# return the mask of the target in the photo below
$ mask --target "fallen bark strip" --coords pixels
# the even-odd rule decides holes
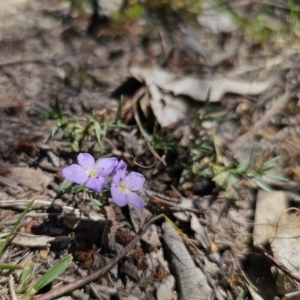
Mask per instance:
[[[104,215],[97,213],[89,213],[83,214],[80,210],[70,206],[53,204],[53,202],[51,201],[35,199],[33,204],[30,210],[43,208],[45,209],[51,206],[55,206],[60,208],[63,211],[58,214],[61,216],[65,216],[75,220],[88,220],[96,222],[105,222],[107,221]],[[0,200],[0,208],[11,208],[17,210],[21,210],[23,211],[31,200],[19,200],[15,199],[7,200]],[[35,217],[34,213],[32,212],[27,214],[27,216]],[[47,216],[50,214],[46,213],[42,216]],[[40,214],[36,214],[37,217]]]
[[[55,299],[63,295],[71,292],[76,289],[80,288],[104,275],[107,272],[115,265],[136,245],[143,235],[147,230],[151,224],[160,219],[165,215],[162,214],[152,218],[148,223],[147,223],[142,226],[139,234],[137,234],[129,244],[121,250],[119,254],[118,254],[112,259],[101,269],[83,278],[81,278],[71,283],[59,288],[53,290],[45,294],[34,297],[35,300],[48,300]]]
[[[189,252],[183,242],[181,238],[173,226],[169,222],[165,222],[162,227],[164,232],[163,237],[167,248],[170,261],[170,265],[176,279],[176,284],[178,287],[179,299],[184,300],[204,300],[213,299],[213,292],[207,281],[205,274],[198,268],[196,266]]]

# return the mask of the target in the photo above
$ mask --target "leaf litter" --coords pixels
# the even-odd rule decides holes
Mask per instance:
[[[65,258],[68,268],[34,299],[54,299],[66,294],[75,299],[80,294],[83,299],[218,299],[270,299],[297,296],[299,292],[298,229],[298,190],[299,182],[298,85],[299,47],[297,43],[297,30],[285,21],[296,14],[298,8],[279,0],[278,4],[244,3],[238,5],[231,1],[215,10],[207,5],[202,13],[194,12],[194,23],[180,10],[177,1],[173,0],[159,9],[153,4],[130,1],[126,8],[116,2],[114,8],[105,5],[105,1],[95,1],[98,10],[92,15],[92,7],[65,1],[15,1],[10,5],[1,2],[0,15],[4,18],[0,25],[1,54],[0,59],[0,130],[1,134],[0,149],[0,240],[2,245],[28,203],[35,201],[1,256],[1,264],[12,268],[32,262],[35,267],[26,280],[20,280],[22,271],[2,268],[0,277],[1,295],[6,299],[19,297],[31,285],[37,288],[37,279]],[[142,211],[130,205],[119,209],[105,193],[101,199],[89,198],[86,190],[59,188],[63,180],[61,170],[75,162],[78,152],[94,154],[96,158],[113,155],[125,161],[131,171],[143,173],[147,184],[139,194],[146,207]],[[60,103],[59,118],[45,119],[36,110],[49,112],[54,108]],[[136,14],[124,19],[110,11],[129,12],[130,7]],[[44,138],[52,131],[51,138],[45,145]],[[271,170],[276,158],[276,167]]]

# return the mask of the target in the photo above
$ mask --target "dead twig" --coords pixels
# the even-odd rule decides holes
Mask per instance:
[[[154,195],[150,197],[150,202],[151,202],[158,205],[166,206],[172,209],[172,208],[176,210],[177,211],[186,211],[193,212],[197,214],[201,213],[198,209],[194,208],[184,207],[182,207],[178,204],[173,203],[163,199],[157,196],[154,196]]]
[[[164,194],[153,191],[149,189],[144,189],[144,192],[150,197],[155,196],[168,201],[169,202],[175,203],[176,205],[180,203],[181,201],[181,199],[179,198],[174,198],[166,196]]]
[[[294,279],[295,280],[299,283],[300,283],[300,277],[295,274],[284,266],[284,265],[277,261],[261,247],[259,246],[258,248],[262,250],[263,254],[277,267],[283,272],[287,275]]]
[[[0,176],[0,182],[1,184],[9,186],[15,189],[22,190],[22,189],[18,184],[18,183],[13,180],[6,178],[2,176]]]
[[[63,295],[71,292],[76,289],[80,288],[104,275],[107,272],[115,265],[131,250],[132,250],[147,230],[151,224],[160,219],[165,215],[161,214],[152,218],[148,223],[144,224],[141,228],[140,233],[135,236],[129,244],[125,247],[108,263],[101,269],[83,278],[81,278],[67,285],[53,290],[43,295],[34,297],[35,300],[48,300],[55,299]]]

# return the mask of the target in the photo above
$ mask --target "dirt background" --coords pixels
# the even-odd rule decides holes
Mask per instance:
[[[94,7],[87,2],[15,0],[10,2],[0,1],[0,236],[4,239],[30,200],[36,200],[17,230],[25,236],[16,235],[1,257],[1,263],[25,263],[30,260],[36,267],[32,277],[35,281],[60,259],[71,253],[74,260],[66,272],[45,288],[35,299],[276,299],[298,299],[300,274],[298,218],[299,194],[299,35],[297,3],[246,1],[229,1],[211,8],[209,4],[177,1],[130,2],[126,3],[94,1]],[[146,178],[145,188],[141,191],[146,207],[142,212],[133,207],[118,208],[105,196],[103,207],[99,207],[87,199],[84,193],[59,193],[59,186],[62,182],[61,168],[75,162],[78,153],[61,131],[46,143],[45,138],[56,123],[52,120],[47,120],[36,111],[51,111],[57,99],[68,116],[85,118],[84,125],[93,118],[102,124],[114,120],[121,98],[124,103],[120,118],[121,123],[130,127],[110,127],[103,139],[103,150],[95,141],[95,132],[79,142],[81,152],[91,151],[96,157],[111,154],[126,161],[130,169],[143,173]],[[235,189],[226,190],[229,172],[253,154],[258,155],[250,168],[259,169],[268,159],[279,158],[271,172],[273,177],[255,183],[256,173],[239,174]],[[0,274],[1,299],[13,299],[20,286],[20,272],[3,270]],[[102,275],[53,296],[51,292],[96,272],[114,260],[118,259]],[[154,219],[152,226],[146,222],[163,212],[168,218]],[[207,103],[213,114],[207,115]],[[15,280],[10,286],[10,273]],[[285,182],[274,176],[285,177]]]

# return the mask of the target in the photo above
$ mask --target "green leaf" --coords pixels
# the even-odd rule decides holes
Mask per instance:
[[[97,141],[100,147],[101,154],[103,151],[104,147],[102,139],[102,134],[100,124],[96,121],[94,121],[94,127],[96,138]]]
[[[248,158],[246,160],[239,164],[236,168],[236,173],[240,173],[241,174],[245,172],[250,168],[251,164],[251,160],[252,159]]]
[[[14,234],[15,232],[22,220],[30,209],[34,202],[34,200],[27,205],[25,209],[19,217],[17,221],[14,225],[9,234],[4,241],[0,246],[0,258],[3,253],[11,238]]]
[[[63,112],[61,107],[59,98],[57,96],[56,99],[54,109],[56,113],[58,118],[61,119],[62,119],[63,115]]]
[[[112,124],[111,123],[107,125],[109,125],[109,127],[113,128],[117,128],[121,129],[130,130],[137,127],[137,125],[127,125],[122,123]]]
[[[230,175],[229,176],[229,177],[227,181],[226,189],[228,192],[231,188],[236,187],[237,187],[238,183],[238,180],[236,176],[232,174]]]
[[[254,161],[254,157],[251,152],[251,156],[247,159],[238,165],[236,169],[236,173],[242,174],[246,172],[253,164]]]
[[[55,136],[62,128],[60,124],[55,124],[51,129],[51,131],[47,136],[44,141],[45,143],[51,138]]]
[[[18,294],[22,294],[26,292],[29,288],[31,285],[33,281],[32,274],[33,274],[34,266],[32,262],[33,261],[28,261],[25,265],[19,281],[19,283],[17,291]]]
[[[237,169],[236,167],[236,172],[240,174],[243,174],[248,171],[250,167],[254,164],[255,158],[256,160],[257,155],[254,155],[254,149],[252,148],[251,152],[250,157],[238,165]]]
[[[80,151],[80,147],[79,146],[78,141],[73,141],[71,145],[73,151],[75,152],[79,152]]]
[[[69,254],[60,261],[54,266],[45,274],[41,277],[38,281],[28,293],[30,295],[34,295],[40,290],[59,276],[69,267],[72,261],[72,256],[73,255]]]
[[[25,282],[22,284],[20,286],[20,283],[17,290],[17,294],[23,294],[27,292],[31,286],[33,281],[33,279],[31,279],[27,282]],[[22,297],[21,299],[23,299]]]
[[[114,123],[118,123],[119,119],[120,120],[123,107],[123,95],[120,100],[120,102],[118,106],[118,108],[115,119]]]
[[[283,181],[288,182],[289,180],[287,178],[280,176],[270,174],[266,174],[265,176],[272,179]]]
[[[38,110],[36,108],[35,112],[39,114],[43,117],[47,119],[52,119],[50,117],[50,113],[46,111]]]
[[[281,158],[278,156],[276,157],[271,159],[264,163],[260,169],[261,172],[265,172],[273,168],[279,160]]]
[[[212,180],[216,182],[220,187],[224,187],[225,184],[228,179],[228,173],[226,172],[221,172],[215,176],[214,177]]]
[[[28,281],[28,280],[31,276],[33,272],[34,266],[32,261],[30,259],[29,262],[28,260],[24,266],[24,269],[20,277],[19,284],[23,284],[24,282]]]
[[[70,192],[73,193],[77,193],[81,191],[87,191],[88,189],[84,187],[86,186],[81,185],[75,185],[71,187]]]
[[[92,198],[89,199],[96,205],[100,207],[104,205],[99,201],[99,200]]]
[[[242,290],[238,295],[236,299],[237,300],[244,300],[248,299],[244,290]]]
[[[56,124],[52,127],[51,132],[51,137],[55,136],[61,129],[62,128],[61,124]]]
[[[78,117],[74,117],[72,118],[68,118],[67,121],[70,125],[70,123],[75,123],[83,121],[87,121],[87,119],[86,118]]]
[[[272,192],[273,190],[268,184],[257,178],[254,178],[252,179],[254,183],[256,183],[257,186],[264,190],[268,192]]]
[[[71,187],[73,183],[72,182],[65,179],[60,186],[58,193],[60,193],[66,190],[70,187]]]

